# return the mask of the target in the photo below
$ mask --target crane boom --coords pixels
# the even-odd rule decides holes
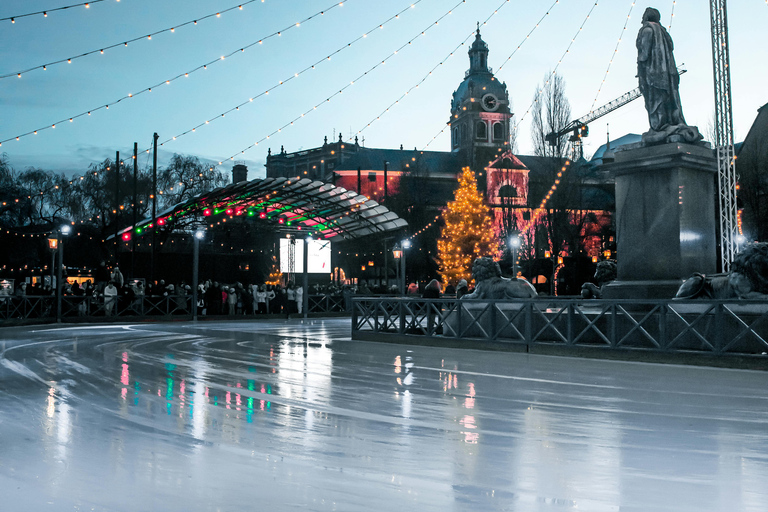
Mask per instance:
[[[559,138],[572,132],[573,134],[569,140],[574,143],[574,155],[573,159],[576,160],[581,157],[582,145],[582,137],[588,136],[588,124],[633,101],[642,95],[638,87],[583,116],[570,122],[558,131],[549,133],[545,136],[545,140],[554,146]],[[678,68],[679,75],[685,74],[687,70]]]

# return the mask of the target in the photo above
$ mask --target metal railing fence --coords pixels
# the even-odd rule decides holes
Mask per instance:
[[[495,343],[525,345],[551,345],[672,352],[686,352],[767,356],[768,350],[768,301],[668,300],[625,300],[539,299],[515,301],[462,301],[454,299],[430,299],[354,297],[352,314],[352,334],[354,338],[365,339],[366,334],[387,335],[409,335],[434,338],[478,340]]]
[[[192,295],[166,296],[140,296],[133,298],[120,296],[109,299],[100,297],[65,295],[62,299],[61,310],[61,318],[69,321],[79,319],[83,320],[114,317],[192,317]],[[0,325],[29,321],[36,322],[54,321],[58,318],[56,308],[56,296],[47,296],[26,295],[22,296],[0,296]],[[314,314],[335,313],[342,313],[349,310],[345,305],[345,297],[319,294],[309,296],[309,312]],[[257,318],[259,315],[245,315],[250,318]],[[244,315],[236,315],[239,319]]]

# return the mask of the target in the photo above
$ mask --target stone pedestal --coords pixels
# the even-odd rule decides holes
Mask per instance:
[[[712,150],[703,146],[680,143],[662,145],[622,150],[615,152],[615,161],[607,166],[615,175],[616,190],[617,252],[617,280],[604,287],[603,298],[650,299],[672,298],[683,280],[695,272],[716,273],[715,188],[717,162]]]

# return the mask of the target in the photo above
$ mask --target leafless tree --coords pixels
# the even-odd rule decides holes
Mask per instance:
[[[583,215],[579,215],[581,187],[580,173],[568,158],[571,151],[571,144],[567,136],[559,137],[547,136],[562,130],[571,120],[571,112],[570,105],[565,95],[565,80],[558,74],[547,73],[543,84],[536,93],[532,113],[532,136],[535,154],[545,158],[543,180],[539,183],[531,183],[530,194],[537,200],[547,194],[552,186],[556,187],[545,207],[546,209],[541,218],[546,230],[553,257],[557,257],[567,245],[573,254],[580,252],[580,236],[583,226]]]

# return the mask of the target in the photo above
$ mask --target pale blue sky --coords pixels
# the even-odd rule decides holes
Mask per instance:
[[[646,6],[658,8],[667,27],[674,4],[671,32],[676,45],[675,59],[689,70],[680,83],[686,121],[706,131],[714,110],[708,1],[628,1],[560,0],[526,41],[526,37],[555,0],[466,0],[437,25],[433,24],[460,0],[420,0],[409,10],[410,0],[348,0],[339,8],[328,0],[264,0],[189,26],[67,63],[0,80],[0,140],[8,139],[112,102],[152,85],[152,91],[20,140],[3,143],[0,149],[18,170],[30,165],[82,174],[89,163],[113,157],[116,150],[127,157],[136,141],[141,149],[148,149],[155,130],[163,141],[214,118],[343,47],[404,9],[404,14],[319,65],[230,114],[160,147],[161,159],[175,152],[217,161],[233,156],[248,163],[251,178],[261,176],[268,147],[290,151],[319,146],[325,135],[348,138],[362,128],[366,146],[388,148],[424,148],[448,122],[451,95],[468,69],[467,44],[445,61],[445,57],[501,5],[481,31],[490,48],[489,64],[508,86],[519,131],[520,153],[531,153],[529,108],[536,88],[579,33],[558,69],[565,79],[574,117],[588,113],[597,95],[597,107],[636,87],[635,38]],[[107,0],[98,4],[0,23],[0,76],[117,43],[237,6],[237,0]],[[729,3],[734,122],[737,141],[745,136],[760,106],[768,102],[768,50],[763,29],[768,22],[768,6],[764,0],[742,0]],[[607,122],[613,137],[647,130],[647,120],[641,99],[591,124],[585,152],[590,155],[604,140]],[[0,18],[68,5],[72,0],[2,0]],[[324,9],[326,13],[169,85],[154,86],[287,27]],[[365,126],[442,61],[431,76],[370,127]],[[240,155],[241,151],[320,103],[309,115]],[[323,101],[391,55],[388,60],[328,102]],[[431,143],[429,149],[448,150],[448,131]],[[598,91],[621,34],[623,38],[602,90]],[[428,28],[432,27],[397,54],[393,52]],[[595,7],[582,30],[578,31],[591,8]],[[523,46],[502,66],[523,40]],[[626,30],[622,29],[632,7]]]

